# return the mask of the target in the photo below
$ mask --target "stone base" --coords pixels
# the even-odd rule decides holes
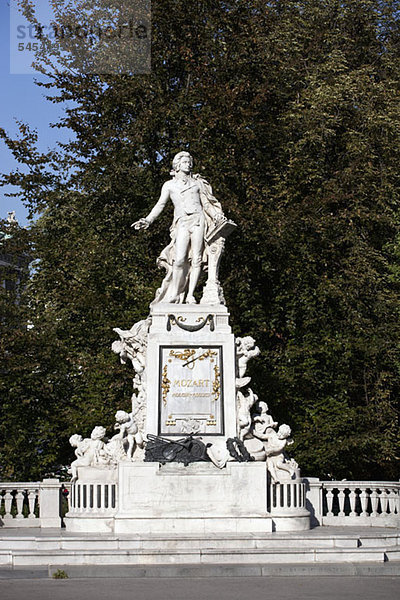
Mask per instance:
[[[216,533],[227,534],[258,533],[270,533],[273,529],[272,519],[269,517],[241,517],[231,518],[227,517],[217,518],[170,518],[136,519],[129,517],[125,518],[115,517],[115,533],[120,534],[124,533],[143,534],[170,534],[182,535],[186,534],[205,535]]]
[[[227,467],[221,470],[210,463],[192,463],[186,467],[178,462],[162,465],[156,463],[120,463],[119,468],[119,497],[118,508],[115,518],[115,532],[161,533],[264,532],[272,532],[272,521],[267,512],[267,476],[265,464],[257,463],[228,463]]]
[[[310,529],[310,512],[304,509],[303,511],[299,511],[295,514],[291,515],[287,514],[276,514],[272,515],[272,525],[273,531],[281,532],[298,531],[305,531]]]
[[[117,469],[79,468],[79,478],[71,488],[70,510],[65,518],[66,530],[72,532],[89,532],[143,534],[199,535],[216,534],[258,534],[276,531],[302,531],[310,529],[310,514],[304,507],[304,484],[299,480],[274,485],[273,491],[267,480],[267,470],[264,462],[241,463],[229,462],[224,469],[219,469],[212,463],[204,462],[192,463],[185,467],[182,463],[168,463],[164,465],[154,462],[120,462]]]
[[[90,516],[69,513],[64,518],[64,520],[66,531],[74,533],[114,533],[114,526],[115,522],[113,517],[105,517],[99,514]]]

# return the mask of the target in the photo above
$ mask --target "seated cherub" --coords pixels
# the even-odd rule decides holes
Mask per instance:
[[[253,417],[253,435],[259,439],[264,440],[268,439],[269,429],[272,428],[276,428],[278,424],[268,412],[268,407],[267,403],[263,401],[258,401],[258,408],[262,411]]]
[[[72,476],[71,482],[75,482],[78,476],[77,468],[85,466],[96,466],[105,462],[104,455],[104,443],[102,440],[104,437],[106,432],[105,428],[101,426],[97,426],[93,430],[90,438],[83,439],[81,435],[77,434],[73,434],[69,439],[71,446],[75,448],[76,460],[71,463],[70,469]]]

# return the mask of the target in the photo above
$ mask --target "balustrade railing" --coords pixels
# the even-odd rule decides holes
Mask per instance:
[[[77,482],[70,486],[69,507],[69,515],[80,513],[101,515],[106,514],[112,514],[115,512],[117,500],[117,485],[113,483],[98,482],[82,483]]]
[[[0,482],[0,527],[60,527],[61,523],[60,501],[61,495],[61,485],[58,479],[45,479],[41,482]]]
[[[352,524],[379,526],[395,526],[400,524],[400,482],[342,481],[327,481],[309,480],[307,497],[314,511],[316,522],[322,525],[354,525]]]
[[[268,496],[268,513],[283,516],[300,512],[305,508],[311,511],[313,518],[312,525],[340,525],[344,526],[361,525],[392,527],[400,525],[400,482],[340,481],[321,481],[309,478],[305,480],[296,480],[269,485]],[[111,515],[117,511],[117,484],[112,482],[62,483],[55,479],[46,479],[41,482],[0,482],[0,527],[60,527],[65,512],[86,514]]]
[[[18,527],[22,526],[25,527],[40,526],[39,509],[39,490],[40,482],[21,482],[17,483],[8,482],[4,483],[0,483],[0,520],[3,521],[4,526]]]
[[[280,483],[272,483],[269,485],[268,504],[268,511],[272,514],[287,512],[293,512],[297,510],[304,510],[305,506],[305,482],[294,480]]]

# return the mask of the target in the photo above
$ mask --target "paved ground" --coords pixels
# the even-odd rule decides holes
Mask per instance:
[[[46,579],[26,580],[0,580],[0,600],[111,600],[116,599],[135,600],[242,600],[254,598],[260,600],[398,600],[400,596],[400,577],[272,577],[252,578],[242,577],[238,578],[222,577],[223,578],[165,579],[97,579],[53,580]]]

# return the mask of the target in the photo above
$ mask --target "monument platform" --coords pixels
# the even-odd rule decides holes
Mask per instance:
[[[304,567],[304,574],[309,573],[306,568],[320,566],[332,569],[334,565],[347,565],[347,571],[354,565],[382,565],[388,562],[392,565],[391,574],[400,574],[400,529],[357,527],[319,527],[305,532],[244,534],[221,535],[217,533],[204,535],[116,534],[78,534],[57,529],[0,530],[0,568],[16,568],[45,566],[50,568],[117,565],[148,569],[169,568],[165,576],[184,576],[185,572],[195,577],[195,568],[206,567],[216,575],[249,575],[250,567],[258,571],[252,575],[272,574],[284,569],[284,565],[297,565],[298,569]],[[158,570],[153,576],[161,576],[162,571]],[[143,570],[136,576],[147,576]]]

